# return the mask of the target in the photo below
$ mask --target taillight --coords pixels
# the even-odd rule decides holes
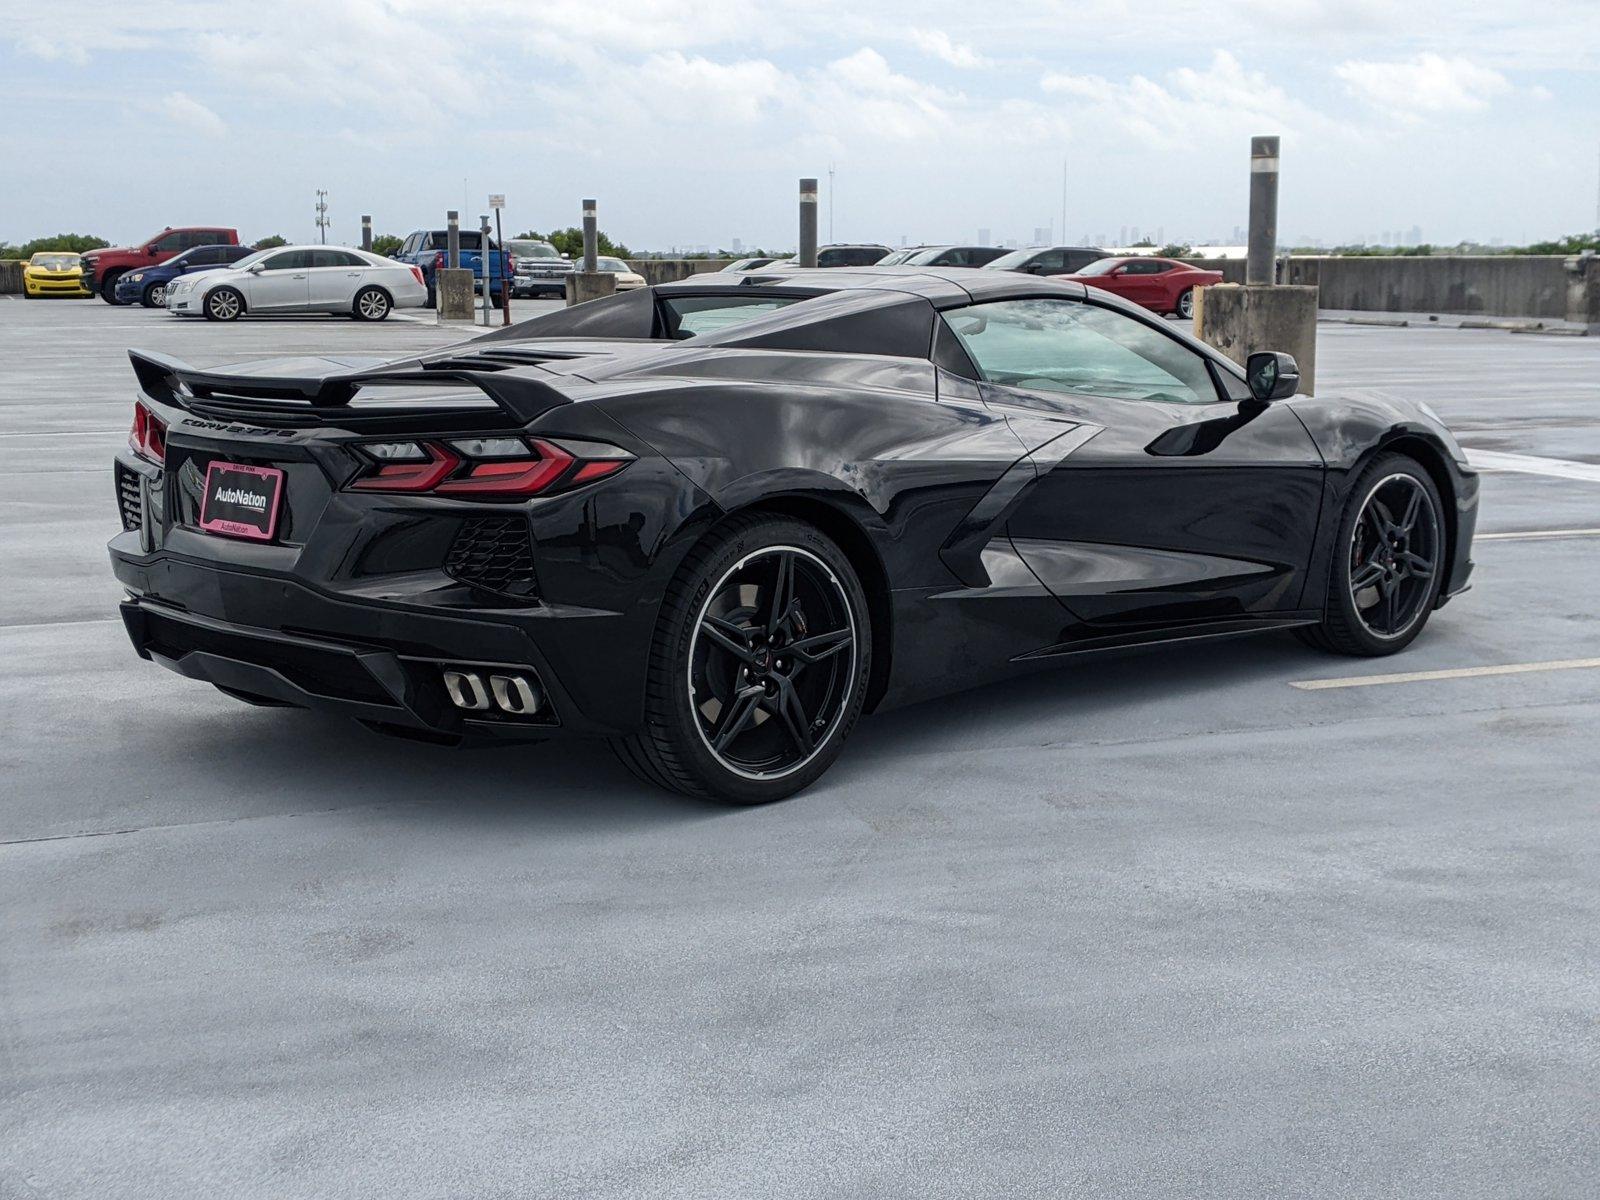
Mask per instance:
[[[152,413],[142,402],[136,402],[133,422],[129,436],[129,445],[136,455],[159,466],[164,465],[166,424]]]
[[[364,448],[375,461],[372,470],[350,485],[355,490],[412,493],[429,491],[450,475],[459,465],[460,459],[439,446],[428,443],[399,442],[395,443],[375,443]]]
[[[395,442],[365,443],[357,447],[368,460],[364,471],[348,486],[354,490],[397,493],[429,493],[443,496],[490,500],[513,500],[548,494],[586,484],[618,472],[635,459],[631,452],[607,443],[572,439],[554,440],[513,437],[454,438],[446,442]]]
[[[446,254],[443,252],[438,252],[435,258],[434,265],[436,269],[443,269],[446,265]]]
[[[410,269],[417,283],[424,286],[427,284],[423,273],[420,267],[413,264]]]

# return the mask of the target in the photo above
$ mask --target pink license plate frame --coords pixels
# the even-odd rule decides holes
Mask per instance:
[[[208,465],[201,505],[200,528],[207,533],[258,541],[270,541],[274,538],[283,501],[285,472],[279,468],[215,461]],[[264,528],[249,523],[228,518],[209,515],[213,501],[216,477],[224,472],[253,477],[270,486],[270,497],[266,514],[267,520]]]

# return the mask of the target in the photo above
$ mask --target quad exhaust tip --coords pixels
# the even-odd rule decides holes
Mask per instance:
[[[519,673],[483,672],[475,669],[447,668],[443,670],[443,681],[451,702],[458,708],[471,712],[484,712],[496,709],[508,715],[523,717],[535,715],[544,705],[544,694],[537,680]]]

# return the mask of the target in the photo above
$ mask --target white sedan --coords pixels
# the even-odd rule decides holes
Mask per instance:
[[[634,271],[621,259],[608,256],[600,256],[596,259],[598,271],[615,274],[615,290],[620,291],[634,290],[648,286],[645,277]]]
[[[279,247],[254,253],[223,269],[177,277],[167,288],[166,309],[178,316],[203,316],[211,320],[230,321],[244,315],[307,313],[332,313],[370,321],[384,320],[394,308],[422,307],[428,294],[420,269],[361,250],[317,245]]]

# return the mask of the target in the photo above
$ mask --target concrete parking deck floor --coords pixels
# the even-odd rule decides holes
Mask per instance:
[[[219,326],[85,303],[1,301],[0,317],[0,1197],[656,1197],[1291,1196],[1590,1197],[1600,1171],[1600,669],[1572,669],[1315,691],[1292,683],[1600,656],[1600,482],[1520,470],[1485,474],[1482,532],[1588,531],[1481,541],[1475,589],[1441,612],[1411,652],[1378,663],[1321,656],[1279,637],[1090,663],[867,720],[826,780],[793,802],[744,812],[699,805],[640,787],[602,749],[579,746],[449,752],[393,742],[305,713],[252,710],[136,659],[125,644],[102,546],[117,526],[107,462],[129,423],[129,344],[212,363],[272,352],[416,349],[455,337],[426,324],[306,320]],[[1386,386],[1427,399],[1481,449],[1600,465],[1600,339],[1549,339],[1487,331],[1321,327],[1321,386]]]

